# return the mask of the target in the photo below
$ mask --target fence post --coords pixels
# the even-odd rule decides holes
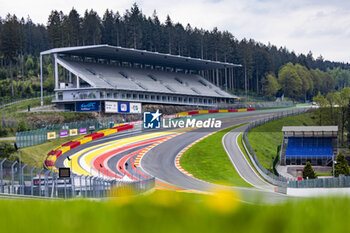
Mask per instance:
[[[80,197],[82,197],[82,176],[84,175],[80,175],[79,177],[80,183]]]
[[[21,173],[20,171],[22,177],[21,178],[21,182],[20,186],[22,186],[21,189],[21,194],[24,195],[24,189],[25,185],[24,176],[24,169],[27,165],[28,164],[24,164],[21,169]]]
[[[93,197],[97,197],[97,187],[96,189],[97,183],[97,177],[94,177],[92,178],[93,182],[93,188],[92,186],[93,191],[92,194],[93,192]]]
[[[88,176],[85,176],[84,181],[85,179],[85,199],[87,196],[87,182]]]
[[[41,196],[41,174],[44,170],[44,168],[43,168],[39,170],[39,175],[38,173],[39,179],[39,191],[38,195]]]
[[[11,194],[15,193],[14,192],[14,167],[17,163],[17,161],[15,161],[11,166]]]
[[[76,197],[75,196],[75,192],[74,177],[75,176],[72,172],[71,177],[71,184],[72,198]]]
[[[89,189],[90,193],[89,191],[90,194],[90,197],[93,197],[93,192],[92,183],[93,177],[91,176],[90,175],[89,180],[90,180]]]
[[[3,178],[3,164],[6,160],[6,158],[4,159],[0,162],[0,170],[1,184],[1,193],[4,193]]]
[[[67,197],[66,186],[66,178],[62,178],[64,179],[64,199],[68,198]]]
[[[31,170],[31,196],[33,196],[33,188],[34,184],[33,179],[33,172],[36,168],[36,166],[34,166]]]
[[[44,194],[45,192],[45,197],[48,197],[48,178],[50,171],[51,170],[49,170],[45,172],[44,175],[45,176],[44,179],[44,192],[45,190]]]

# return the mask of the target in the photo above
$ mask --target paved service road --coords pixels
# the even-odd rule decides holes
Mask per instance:
[[[241,133],[236,130],[227,133],[223,138],[222,143],[232,163],[237,171],[244,180],[255,187],[266,190],[274,191],[275,186],[269,183],[262,179],[252,167],[252,165],[248,161],[241,150],[237,143],[237,139],[240,134]],[[245,125],[237,129],[243,131],[248,127]]]

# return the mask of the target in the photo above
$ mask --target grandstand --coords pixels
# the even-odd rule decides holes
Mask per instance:
[[[284,137],[281,150],[280,159],[281,157],[280,164],[283,165],[304,165],[308,161],[310,161],[312,165],[318,165],[325,166],[330,164],[337,154],[338,132],[338,126],[310,126],[286,127],[286,126],[282,128],[282,132],[284,132]]]
[[[114,102],[127,102],[198,106],[217,107],[234,103],[237,97],[227,92],[228,89],[233,89],[233,69],[241,66],[236,64],[205,60],[133,49],[104,45],[95,45],[78,47],[58,48],[41,52],[40,56],[49,55],[53,57],[55,81],[55,97],[53,101],[59,108],[74,111],[103,111],[108,103]],[[86,106],[94,106],[90,108]]]

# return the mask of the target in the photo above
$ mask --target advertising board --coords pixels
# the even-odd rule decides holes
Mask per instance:
[[[142,112],[142,108],[141,103],[130,103],[130,113],[140,113]]]
[[[125,102],[118,102],[118,112],[121,113],[130,113],[130,107],[129,103]]]
[[[82,112],[95,111],[99,111],[100,109],[100,102],[96,101],[91,101],[87,102],[77,102],[76,105],[76,111]]]
[[[108,113],[118,113],[118,102],[106,101],[105,102],[105,112]]]

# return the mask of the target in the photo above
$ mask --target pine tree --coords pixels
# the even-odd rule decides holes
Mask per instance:
[[[308,161],[304,167],[303,172],[303,179],[315,179],[316,177],[316,175],[313,168],[312,167],[310,162]]]
[[[348,176],[350,171],[350,169],[346,159],[345,160],[345,156],[340,152],[337,156],[336,158],[335,173],[335,177],[337,177],[342,174],[343,175]]]
[[[54,48],[63,46],[63,28],[62,23],[63,25],[63,19],[62,17],[63,13],[55,10],[56,11],[52,11],[50,15],[48,20],[47,31],[47,35],[49,39],[51,47]]]
[[[350,100],[348,106],[347,111],[347,142],[349,146],[350,149]]]
[[[102,43],[104,44],[117,45],[114,43],[115,29],[116,29],[115,24],[116,20],[115,19],[114,14],[112,10],[110,11],[107,9],[103,17],[102,24]]]
[[[64,25],[64,30],[67,36],[67,46],[76,46],[80,45],[80,41],[81,23],[81,19],[79,13],[73,8],[70,12],[67,18],[66,16],[65,19],[63,23]]]
[[[10,77],[11,81],[11,95],[14,96],[13,75],[12,65],[19,53],[21,48],[20,29],[20,25],[15,15],[11,16],[12,15],[8,14],[5,21],[4,25],[2,26],[1,41],[1,51],[5,59],[9,64]]]
[[[86,9],[83,20],[82,27],[82,33],[84,40],[84,45],[93,45],[100,44],[101,40],[101,20],[97,13],[91,9],[89,13]]]

